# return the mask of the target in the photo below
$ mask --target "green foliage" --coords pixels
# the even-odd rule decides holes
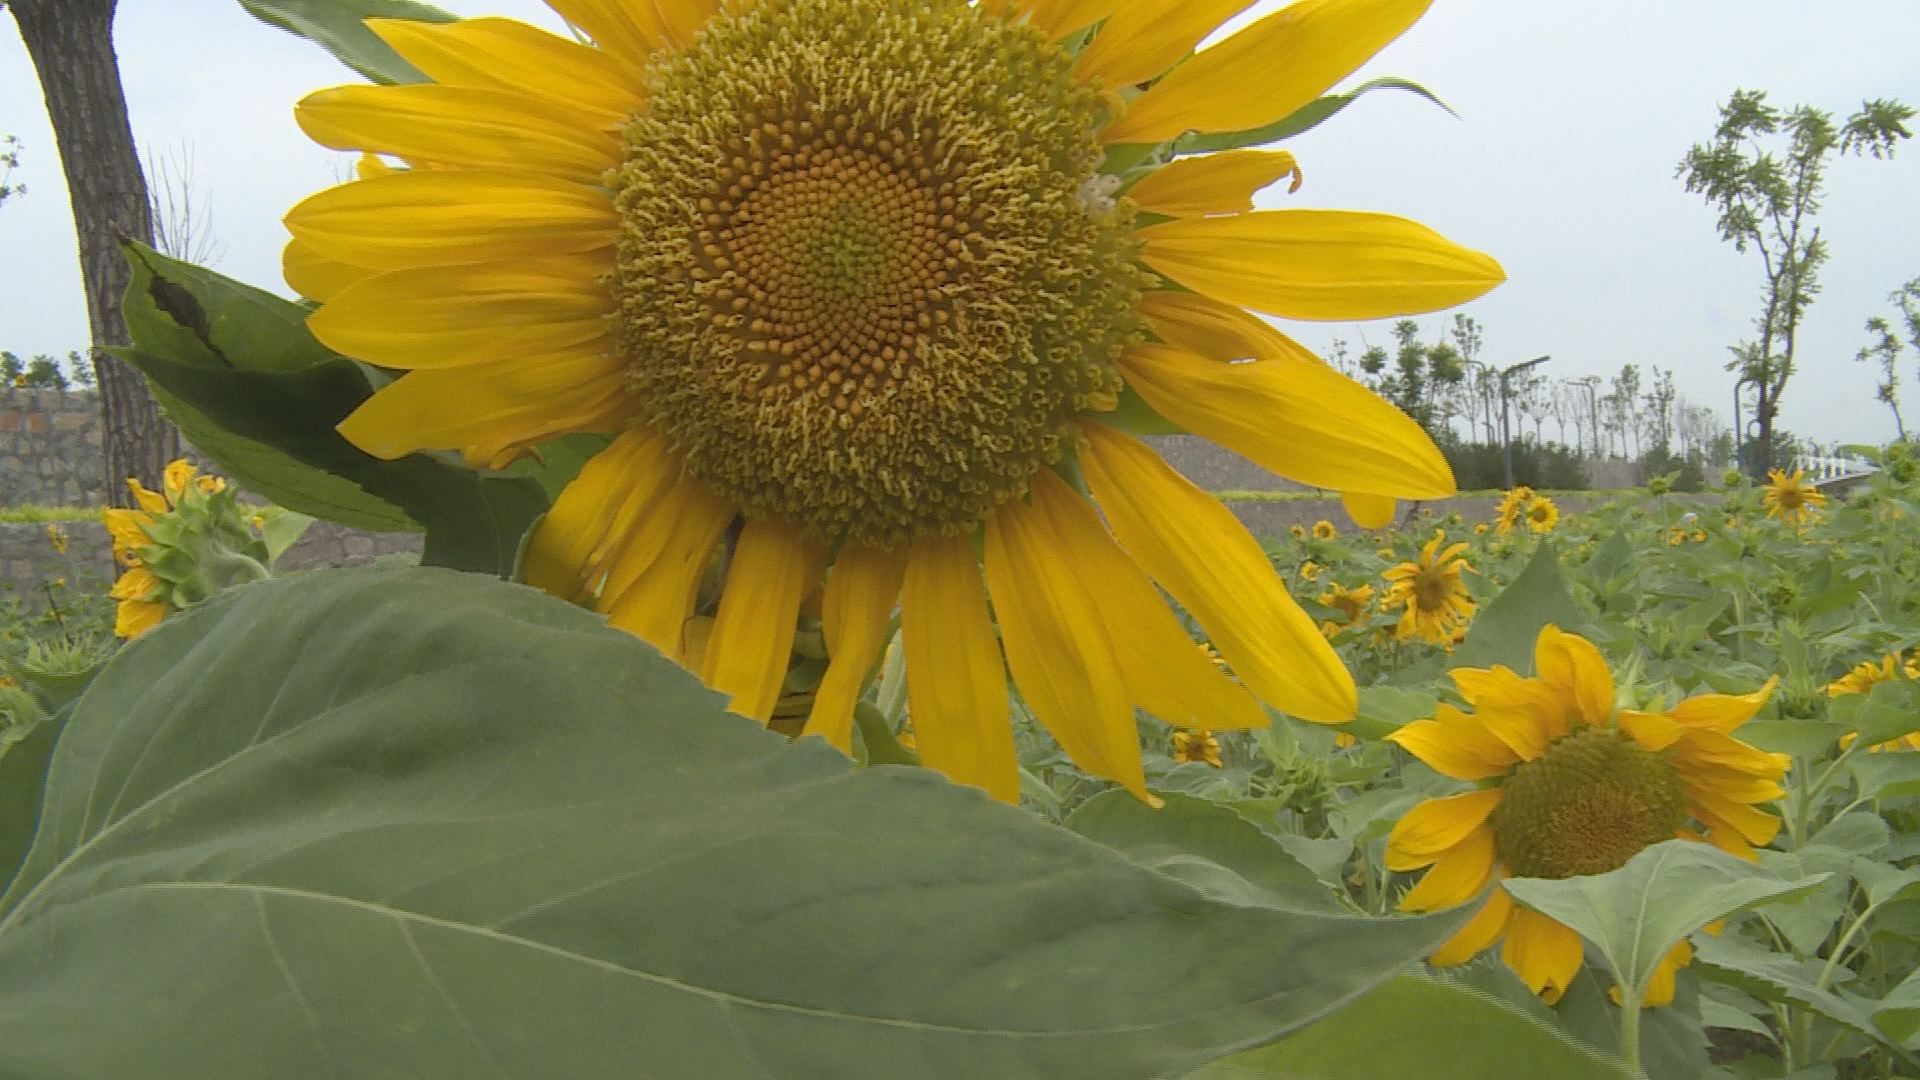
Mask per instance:
[[[458,17],[418,0],[240,0],[241,7],[262,21],[318,43],[339,60],[373,82],[387,84],[425,81],[423,76],[363,25],[367,18],[394,18],[436,23],[454,22]]]
[[[351,445],[334,427],[373,392],[360,366],[325,349],[305,329],[306,308],[205,270],[167,258],[139,244],[127,248],[135,272],[125,308],[134,346],[124,355],[150,379],[161,402],[189,440],[247,488],[295,511],[372,529],[426,528],[425,563],[506,575],[512,572],[522,536],[549,502],[540,482],[531,477],[484,476],[423,454],[384,462]]]
[[[1585,490],[1591,487],[1583,459],[1576,451],[1562,446],[1516,441],[1512,447],[1514,482],[1541,490]],[[1505,483],[1506,449],[1498,444],[1460,443],[1447,437],[1438,441],[1462,490],[1501,488]]]
[[[536,1076],[1101,1078],[1177,1076],[1236,1047],[1280,1037],[1380,985],[1459,926],[1460,913],[1397,920],[1220,899],[917,768],[859,770],[816,740],[794,744],[721,710],[721,699],[641,643],[559,600],[471,573],[362,568],[263,582],[221,595],[126,648],[77,703],[53,752],[38,834],[0,908],[0,1072],[25,1076]]]

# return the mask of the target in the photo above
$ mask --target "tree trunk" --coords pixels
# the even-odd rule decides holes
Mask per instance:
[[[105,468],[109,498],[120,506],[131,502],[122,478],[135,476],[150,488],[159,489],[165,465],[180,454],[180,439],[154,402],[140,373],[105,350],[130,344],[121,309],[131,272],[118,246],[121,238],[152,242],[151,205],[132,134],[112,40],[116,0],[11,0],[10,6],[41,84],[67,183],[75,222],[104,427]]]

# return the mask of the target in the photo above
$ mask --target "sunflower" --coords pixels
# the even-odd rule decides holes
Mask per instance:
[[[1527,503],[1524,513],[1524,517],[1530,530],[1537,535],[1552,532],[1559,522],[1560,515],[1556,505],[1547,496],[1535,496]]]
[[[1475,608],[1462,579],[1462,572],[1472,569],[1465,558],[1460,557],[1467,547],[1465,542],[1454,543],[1443,552],[1439,550],[1445,539],[1444,531],[1436,530],[1434,537],[1425,545],[1416,560],[1402,563],[1385,571],[1382,575],[1390,584],[1382,600],[1383,611],[1403,607],[1404,611],[1396,627],[1396,635],[1401,641],[1418,637],[1432,644],[1448,646],[1471,618]]]
[[[1875,684],[1905,678],[1920,681],[1920,651],[1902,663],[1899,653],[1885,655],[1879,662],[1865,661],[1850,669],[1847,673],[1826,686],[1826,693],[1831,697],[1868,693]],[[1904,749],[1920,749],[1920,730],[1899,738],[1871,746],[1869,752],[1879,752]],[[1856,740],[1857,734],[1849,732],[1838,741],[1841,747],[1846,748]]]
[[[126,483],[138,509],[112,508],[102,511],[102,519],[108,531],[115,559],[127,568],[107,593],[116,602],[115,635],[128,639],[136,638],[158,624],[172,609],[166,584],[143,565],[139,552],[155,542],[147,530],[173,509],[177,498],[191,478],[194,467],[184,460],[175,460],[166,468],[162,494],[145,488],[136,478],[128,477]]]
[[[1337,583],[1330,583],[1329,588],[1317,597],[1317,603],[1340,611],[1344,617],[1341,622],[1326,621],[1321,624],[1322,633],[1330,638],[1342,630],[1350,628],[1358,629],[1365,626],[1375,594],[1373,586],[1365,583],[1350,590]]]
[[[1616,870],[1645,847],[1673,837],[1700,839],[1696,824],[1713,844],[1744,858],[1773,838],[1781,822],[1752,805],[1782,796],[1788,756],[1758,750],[1730,736],[1770,698],[1776,680],[1750,695],[1698,695],[1659,713],[1617,709],[1611,671],[1591,642],[1548,625],[1536,640],[1534,677],[1523,677],[1504,667],[1454,669],[1452,679],[1475,713],[1443,705],[1433,718],[1411,722],[1387,737],[1442,774],[1483,785],[1472,792],[1423,801],[1398,822],[1389,834],[1386,865],[1397,872],[1432,867],[1399,904],[1403,910],[1424,911],[1457,905],[1475,897],[1488,882],[1513,877],[1564,878]],[[1463,963],[1502,939],[1504,962],[1549,1003],[1559,999],[1580,969],[1583,945],[1575,931],[1540,913],[1515,906],[1505,890],[1496,888],[1483,908],[1429,959],[1438,966]],[[1648,989],[1646,1004],[1666,1004],[1673,996],[1675,971],[1692,957],[1685,941],[1663,958]]]
[[[1485,535],[1489,530],[1489,525],[1485,522],[1478,522],[1473,527],[1473,532],[1476,536]]]
[[[1171,755],[1176,762],[1187,763],[1194,762],[1203,763],[1215,768],[1222,768],[1221,745],[1217,737],[1209,731],[1198,731],[1176,730],[1171,735]]]
[[[1504,493],[1496,509],[1497,530],[1502,535],[1508,535],[1518,525],[1528,504],[1535,496],[1530,486],[1520,485]]]
[[[1666,539],[1667,546],[1678,547],[1687,542],[1688,534],[1686,530],[1679,528],[1671,528],[1667,530]]]
[[[1319,540],[1331,540],[1337,537],[1338,531],[1331,521],[1322,519],[1315,522],[1312,527],[1312,536]]]
[[[430,82],[323,90],[302,101],[296,119],[317,142],[398,163],[309,198],[288,214],[287,280],[321,305],[309,327],[342,354],[404,372],[340,424],[343,435],[378,457],[457,449],[475,466],[501,466],[559,435],[599,432],[614,438],[560,495],[527,546],[523,575],[683,660],[688,619],[714,605],[712,638],[697,672],[742,714],[766,720],[782,688],[800,600],[823,584],[828,665],[805,730],[848,748],[852,713],[899,606],[912,718],[924,762],[1008,800],[1019,794],[1005,675],[1077,764],[1145,795],[1134,708],[1183,726],[1255,727],[1267,721],[1253,694],[1301,718],[1337,723],[1354,712],[1352,680],[1237,520],[1122,428],[1122,397],[1297,481],[1343,492],[1356,519],[1384,522],[1395,498],[1439,498],[1455,490],[1447,464],[1419,426],[1245,309],[1291,318],[1353,320],[1444,308],[1481,295],[1503,279],[1496,262],[1403,219],[1368,213],[1252,209],[1253,193],[1300,170],[1289,152],[1250,150],[1175,158],[1177,136],[1258,128],[1303,107],[1414,23],[1428,0],[1305,0],[1196,53],[1192,49],[1245,4],[1149,0],[654,0],[547,0],[583,37],[580,43],[507,20],[367,23]],[[1198,620],[1246,687],[1227,681],[1189,648],[1156,583]],[[717,600],[700,586],[710,566],[724,566]]]
[[[1790,476],[1780,469],[1770,469],[1768,483],[1762,488],[1762,503],[1769,517],[1777,517],[1797,526],[1804,525],[1814,512],[1825,505],[1828,498],[1813,485],[1803,482],[1803,470],[1797,470]]]
[[[1305,526],[1298,524],[1294,524],[1290,526],[1288,531],[1291,538],[1295,540],[1305,540],[1308,536],[1308,532]]]

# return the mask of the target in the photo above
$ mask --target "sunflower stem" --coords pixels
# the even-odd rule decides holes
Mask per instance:
[[[1641,1064],[1640,1024],[1641,1000],[1639,993],[1621,985],[1621,1006],[1620,1041],[1622,1060],[1628,1076],[1636,1080],[1640,1080],[1645,1076]]]

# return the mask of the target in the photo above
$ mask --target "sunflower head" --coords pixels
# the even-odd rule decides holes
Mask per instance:
[[[1831,697],[1868,693],[1877,684],[1903,679],[1920,680],[1920,650],[1903,662],[1899,653],[1887,654],[1878,661],[1863,661],[1826,686],[1825,691]],[[1869,752],[1875,753],[1906,749],[1920,750],[1920,732],[1912,732],[1902,737],[1869,747]],[[1850,732],[1840,737],[1839,744],[1843,749],[1852,745],[1856,740],[1856,734]]]
[[[1339,622],[1327,621],[1322,624],[1322,632],[1330,638],[1343,629],[1362,627],[1366,625],[1376,592],[1371,584],[1363,584],[1349,589],[1334,581],[1317,597],[1317,601],[1324,606],[1336,609],[1343,616]]]
[[[1381,602],[1384,610],[1403,609],[1395,632],[1402,641],[1417,637],[1435,645],[1452,646],[1457,632],[1463,631],[1476,609],[1461,575],[1472,568],[1462,554],[1468,545],[1462,541],[1440,550],[1446,535],[1438,530],[1415,560],[1396,565],[1382,574],[1389,584]]]
[[[1401,902],[1407,910],[1429,910],[1467,901],[1490,881],[1512,876],[1562,878],[1612,871],[1649,846],[1674,837],[1706,839],[1735,854],[1752,857],[1752,845],[1770,842],[1780,822],[1753,805],[1778,797],[1790,758],[1748,747],[1730,735],[1766,702],[1775,682],[1748,696],[1704,695],[1683,701],[1660,713],[1618,708],[1613,676],[1599,650],[1583,638],[1547,626],[1536,643],[1533,677],[1503,667],[1455,669],[1453,679],[1472,712],[1444,705],[1433,718],[1407,724],[1388,738],[1445,775],[1482,785],[1471,792],[1426,801],[1409,812],[1389,834],[1387,865],[1401,871],[1432,867]],[[1516,907],[1504,891],[1496,890],[1484,908],[1432,957],[1436,964],[1462,963],[1504,938],[1503,958],[1537,993],[1556,1001],[1577,973],[1583,952],[1576,932],[1541,914]],[[1649,1005],[1671,1000],[1674,970],[1690,955],[1683,946],[1669,954],[1648,990]]]
[[[1824,507],[1828,497],[1814,486],[1803,481],[1803,470],[1797,470],[1790,475],[1779,469],[1771,469],[1769,473],[1769,480],[1762,490],[1762,503],[1769,517],[1777,517],[1797,526],[1805,524],[1814,512]]]
[[[1545,496],[1533,496],[1526,505],[1524,516],[1530,530],[1537,535],[1552,532],[1558,523],[1560,515],[1557,507],[1551,499]]]
[[[1212,732],[1177,730],[1171,734],[1170,745],[1171,755],[1176,762],[1187,763],[1203,763],[1215,768],[1223,768],[1220,741]]]
[[[1312,527],[1312,536],[1319,540],[1331,540],[1337,537],[1338,531],[1331,521],[1324,519],[1316,521]]]
[[[500,467],[564,434],[613,436],[563,492],[525,547],[528,583],[583,603],[685,663],[694,625],[711,627],[696,668],[740,712],[766,721],[778,704],[803,599],[820,589],[828,666],[805,728],[841,746],[897,604],[914,729],[926,763],[1012,799],[1019,787],[1005,715],[969,704],[1003,697],[1007,675],[1078,763],[1144,793],[1134,709],[1189,728],[1264,724],[1256,698],[1332,723],[1352,714],[1352,681],[1238,521],[1116,426],[1124,393],[1176,424],[1296,480],[1343,493],[1355,521],[1386,521],[1396,498],[1442,498],[1455,488],[1443,457],[1413,422],[1253,314],[1333,320],[1417,313],[1472,299],[1502,279],[1496,263],[1402,219],[1348,212],[1255,209],[1255,192],[1301,173],[1291,153],[1250,149],[1181,157],[1182,134],[1255,130],[1306,106],[1410,25],[1427,5],[1315,0],[1261,17],[1214,47],[1198,48],[1239,6],[1171,15],[1163,5],[1059,0],[676,0],[672,3],[547,0],[580,33],[575,41],[501,19],[439,25],[376,19],[369,27],[428,79],[415,85],[326,89],[301,102],[296,119],[320,143],[365,155],[359,179],[313,196],[289,213],[288,280],[320,306],[308,325],[345,356],[404,371],[340,424],[343,436],[378,457],[453,450],[475,466]],[[1230,661],[1237,684],[1198,659],[1156,587],[1175,597]]]

